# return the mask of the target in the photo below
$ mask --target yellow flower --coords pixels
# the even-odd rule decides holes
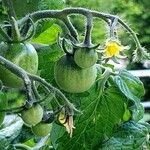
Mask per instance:
[[[122,46],[119,42],[110,40],[107,42],[106,41],[106,46],[104,50],[106,57],[110,58],[111,57],[120,55],[119,54],[119,52],[123,50],[129,48],[126,46]]]

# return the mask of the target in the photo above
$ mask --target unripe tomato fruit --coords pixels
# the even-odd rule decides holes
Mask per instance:
[[[0,55],[9,60],[15,64],[19,66],[28,72],[32,74],[36,74],[38,69],[38,56],[36,51],[32,45],[28,43],[20,43],[6,44],[2,43],[1,45],[0,43]],[[18,88],[23,86],[23,81],[18,77],[5,68],[4,66],[0,65],[0,79],[3,83],[6,86],[14,88]]]
[[[80,48],[76,50],[74,56],[74,60],[77,65],[82,68],[88,68],[92,66],[96,63],[98,59],[98,55],[95,49],[81,48]]]
[[[87,68],[84,69],[76,65],[76,64],[74,61],[73,56],[63,55],[56,63],[54,69],[54,75],[56,82],[61,89],[67,92],[72,93],[79,93],[83,92],[87,90],[94,84],[97,74],[97,70],[95,65],[91,67]]]
[[[32,126],[32,129],[31,127],[33,133],[37,136],[41,137],[46,136],[50,133],[52,128],[52,124],[51,123],[47,123],[41,122],[39,123],[34,126]]]
[[[37,124],[42,120],[43,114],[43,108],[38,104],[33,105],[31,108],[30,108],[22,111],[21,113],[21,117],[26,124],[33,126]]]

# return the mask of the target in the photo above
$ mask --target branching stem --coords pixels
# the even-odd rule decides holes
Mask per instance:
[[[9,70],[16,75],[21,78],[24,82],[25,88],[26,88],[27,98],[27,107],[33,106],[32,105],[34,101],[34,99],[32,93],[31,81],[28,76],[25,70],[20,67],[19,67],[13,63],[1,56],[0,57],[0,65],[4,66],[5,68]]]
[[[92,46],[91,45],[91,35],[93,24],[93,18],[91,13],[89,13],[86,17],[87,21],[86,22],[86,27],[85,34],[84,45],[86,45],[88,47]]]
[[[61,20],[65,23],[71,34],[75,39],[77,37],[77,33],[75,29],[72,25],[70,21],[67,19],[65,19],[69,16],[76,14],[84,15],[86,17],[90,14],[91,14],[93,18],[99,18],[103,20],[108,24],[113,20],[116,19],[118,20],[118,24],[119,22],[132,36],[135,42],[137,47],[140,48],[141,48],[141,46],[136,34],[124,21],[117,16],[109,14],[103,13],[96,11],[91,10],[83,8],[66,8],[62,10],[48,10],[38,11],[30,14],[30,16],[35,22],[40,19],[47,18],[56,18]],[[20,20],[19,19],[19,24],[23,24],[27,21],[28,17],[29,16],[25,16],[25,17]]]
[[[140,48],[141,48],[141,45],[139,41],[135,32],[123,21],[119,18],[118,17],[118,22],[131,34],[135,42],[137,47]]]

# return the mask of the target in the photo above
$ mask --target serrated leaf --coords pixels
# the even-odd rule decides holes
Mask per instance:
[[[0,149],[4,149],[18,136],[21,130],[23,123],[23,121],[19,118],[17,118],[16,121],[14,121],[11,125],[4,128],[0,130],[0,142],[1,140],[0,145]]]
[[[76,101],[78,98],[78,102],[80,100],[82,108],[81,109],[83,112],[83,114],[75,118],[75,125],[76,129],[74,130],[73,137],[71,138],[65,134],[58,140],[58,150],[67,150],[65,149],[74,150],[78,149],[82,150],[84,149],[93,150],[95,146],[99,144],[103,140],[105,136],[109,137],[112,133],[115,126],[117,124],[121,121],[124,113],[124,103],[126,103],[127,98],[121,94],[116,87],[109,87],[103,94],[100,98],[98,95],[98,93],[95,89],[92,89],[87,97],[74,97]]]
[[[140,150],[144,149],[143,147],[147,145],[147,136],[149,132],[147,127],[144,125],[139,123],[131,122],[127,122],[129,123],[125,123],[124,125],[117,129],[117,130],[114,134],[107,142],[103,144],[101,148],[98,149],[100,150]]]
[[[143,96],[145,92],[143,84],[138,77],[133,76],[132,74],[125,70],[123,70],[119,72],[119,74],[114,77],[114,81],[117,86],[124,95],[129,99],[135,103],[139,102],[140,101],[142,96]]]
[[[144,114],[144,109],[143,105],[139,102],[140,103],[135,103],[135,105],[131,106],[130,109],[132,112],[132,119],[137,122],[143,118]]]
[[[55,43],[56,43],[58,36],[59,33],[61,33],[61,29],[57,24],[53,24],[50,28],[47,29],[43,32],[37,37],[33,39],[32,40],[33,43],[50,44],[51,45]]]

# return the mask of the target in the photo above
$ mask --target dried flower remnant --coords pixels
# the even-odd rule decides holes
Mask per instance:
[[[70,136],[71,137],[72,137],[73,131],[74,127],[75,129],[73,121],[73,116],[71,115],[65,115],[65,113],[64,112],[60,112],[59,117],[60,118],[58,118],[60,123],[64,125],[62,126],[65,126],[67,131]]]

